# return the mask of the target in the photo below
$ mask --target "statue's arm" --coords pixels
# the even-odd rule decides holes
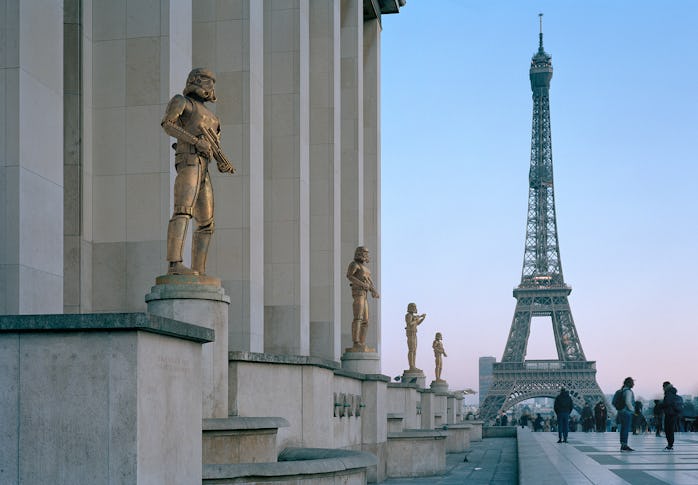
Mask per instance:
[[[180,118],[184,113],[187,107],[187,99],[182,95],[177,94],[173,97],[168,104],[161,125],[167,134],[177,139],[195,146],[200,152],[207,153],[210,151],[210,143],[204,139],[196,137],[180,126],[178,122]]]

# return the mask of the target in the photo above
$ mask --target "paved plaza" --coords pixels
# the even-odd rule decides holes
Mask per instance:
[[[664,451],[666,440],[653,434],[630,435],[629,444],[636,452],[620,452],[618,433],[570,433],[568,443],[557,444],[557,433],[535,433],[518,428],[518,438],[487,438],[480,442],[472,443],[471,450],[466,454],[450,454],[447,459],[448,474],[438,477],[391,479],[384,482],[389,485],[430,485],[485,484],[559,485],[565,484],[576,485],[596,484],[601,485],[698,485],[698,433],[677,433],[673,452]],[[462,461],[464,456],[468,458],[467,462]]]

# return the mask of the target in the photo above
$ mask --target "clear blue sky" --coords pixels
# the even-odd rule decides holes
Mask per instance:
[[[552,57],[554,72],[550,92],[554,173],[558,229],[564,278],[573,289],[569,301],[586,358],[597,362],[597,381],[606,394],[614,392],[628,374],[636,379],[636,397],[658,398],[663,380],[671,380],[682,394],[698,395],[698,97],[698,1],[503,1],[409,0],[399,15],[383,15],[382,52],[382,345],[383,373],[398,376],[407,365],[404,319],[407,303],[414,301],[428,317],[420,327],[417,366],[425,370],[428,383],[435,376],[431,344],[436,330],[443,333],[446,353],[443,376],[453,389],[478,388],[478,357],[488,355],[501,359],[516,303],[511,291],[520,282],[526,219],[532,106],[528,69],[538,42],[538,12],[543,12],[544,47]],[[550,318],[534,319],[527,358],[556,358]]]

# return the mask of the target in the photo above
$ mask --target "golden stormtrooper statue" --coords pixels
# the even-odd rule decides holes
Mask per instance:
[[[169,102],[161,124],[165,132],[177,140],[173,147],[175,151],[175,165],[177,173],[174,185],[174,210],[168,226],[167,247],[168,274],[204,275],[208,248],[214,229],[214,205],[213,194],[208,167],[209,161],[214,158],[221,173],[235,173],[235,169],[222,152],[220,144],[220,121],[203,103],[208,102],[215,102],[215,75],[212,71],[202,68],[195,68],[189,73],[183,95],[175,95]],[[182,257],[184,242],[189,221],[192,217],[196,220],[197,226],[192,235],[192,259],[191,268],[184,266]]]

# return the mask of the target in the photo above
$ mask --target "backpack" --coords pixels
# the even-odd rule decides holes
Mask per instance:
[[[673,408],[673,413],[677,415],[681,415],[683,410],[684,404],[684,402],[682,397],[678,395],[676,395],[674,399]]]
[[[625,404],[625,400],[623,394],[623,390],[622,388],[618,390],[617,390],[614,395],[612,399],[612,404],[616,410],[620,411],[621,410],[625,409],[626,405]]]

